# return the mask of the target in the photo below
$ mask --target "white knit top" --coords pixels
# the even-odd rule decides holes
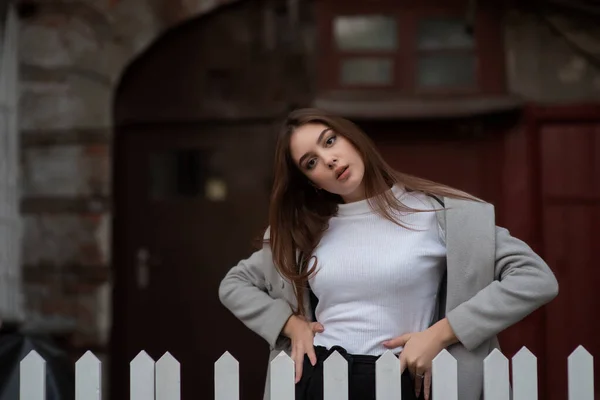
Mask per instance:
[[[324,332],[316,334],[314,344],[328,348],[338,344],[352,354],[380,355],[387,350],[382,344],[385,340],[407,333],[425,330],[429,326],[436,306],[437,294],[445,266],[446,249],[439,235],[439,227],[435,212],[407,213],[398,216],[401,222],[412,229],[403,228],[376,214],[370,207],[367,200],[340,205],[337,216],[330,218],[329,226],[315,252],[318,262],[317,274],[308,282],[319,300],[316,310],[316,318],[324,327]],[[441,206],[422,193],[404,192],[399,186],[393,186],[392,191],[404,204],[416,209],[433,209]],[[397,354],[402,347],[392,350]]]

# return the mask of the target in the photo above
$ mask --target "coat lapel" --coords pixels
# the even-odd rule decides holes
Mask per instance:
[[[471,297],[474,290],[480,290],[479,283],[483,274],[490,274],[492,281],[494,270],[493,266],[495,250],[495,221],[493,207],[487,203],[478,203],[468,202],[468,207],[465,206],[467,201],[458,199],[446,198],[445,203],[447,209],[445,213],[447,262],[446,313]]]

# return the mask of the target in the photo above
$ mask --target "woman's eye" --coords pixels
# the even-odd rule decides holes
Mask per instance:
[[[309,169],[313,169],[316,164],[316,159],[312,158],[314,159],[310,159],[306,164],[306,168]]]
[[[331,136],[331,137],[327,139],[326,144],[327,146],[331,146],[336,140],[336,136]]]

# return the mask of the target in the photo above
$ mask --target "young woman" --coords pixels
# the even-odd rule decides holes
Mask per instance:
[[[219,291],[221,302],[249,328],[264,338],[271,346],[271,360],[284,349],[296,363],[296,399],[322,400],[322,362],[336,349],[349,361],[349,395],[351,400],[375,399],[375,360],[389,349],[398,356],[401,362],[403,399],[430,398],[432,359],[445,348],[458,360],[458,387],[460,400],[478,400],[482,398],[483,360],[498,344],[496,335],[555,297],[558,291],[557,281],[546,263],[523,242],[511,236],[507,230],[495,226],[493,206],[456,189],[394,171],[382,158],[368,137],[350,121],[313,109],[301,109],[289,114],[278,140],[275,158],[275,178],[271,198],[269,221],[262,248],[230,270],[222,281]]]

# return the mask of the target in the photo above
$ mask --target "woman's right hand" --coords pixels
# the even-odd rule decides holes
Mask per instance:
[[[310,322],[293,314],[288,320],[283,329],[283,334],[291,339],[291,357],[295,364],[295,383],[299,382],[302,375],[302,370],[305,353],[314,367],[317,361],[313,343],[315,334],[325,331],[323,327],[319,322]]]

